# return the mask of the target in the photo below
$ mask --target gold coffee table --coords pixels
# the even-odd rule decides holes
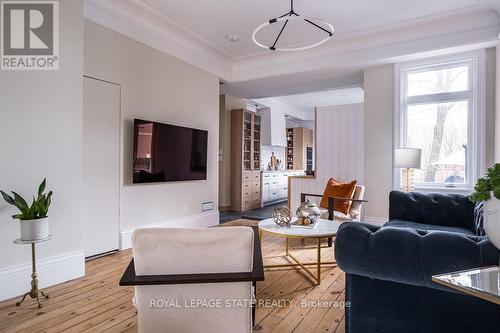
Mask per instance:
[[[266,219],[259,222],[259,234],[261,242],[265,233],[273,236],[286,238],[285,258],[291,259],[292,263],[282,264],[264,265],[264,268],[300,267],[313,279],[316,285],[321,284],[321,266],[326,265],[336,265],[336,261],[331,261],[321,262],[321,240],[325,238],[331,238],[335,237],[341,223],[335,221],[320,219],[315,223],[313,227],[299,226],[279,226],[271,219]],[[316,262],[312,262],[304,263],[299,260],[289,252],[289,238],[308,239],[315,239],[317,242],[317,258]],[[316,266],[316,274],[315,274],[306,266]]]

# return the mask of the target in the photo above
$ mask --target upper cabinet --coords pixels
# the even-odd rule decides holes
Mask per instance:
[[[262,145],[269,146],[277,146],[286,147],[287,144],[286,139],[286,123],[285,114],[280,110],[273,109],[272,112],[270,107],[265,109],[261,109],[260,113],[262,117],[261,135]]]
[[[313,134],[312,129],[300,127],[298,128],[288,128],[286,131],[287,137],[286,160],[286,168],[289,170],[302,170],[313,171]]]
[[[258,114],[241,109],[231,110],[231,204],[233,211],[244,211],[260,207],[261,201],[260,161],[261,157],[261,118]]]
[[[261,117],[257,114],[241,109],[231,110],[231,119],[232,123],[231,127],[232,167],[245,171],[260,170],[261,135],[261,128],[262,124]],[[231,172],[235,172],[234,168]]]

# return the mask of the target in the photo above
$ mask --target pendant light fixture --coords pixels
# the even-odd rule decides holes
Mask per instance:
[[[253,32],[252,39],[255,44],[262,48],[274,51],[300,51],[310,49],[323,44],[333,37],[334,29],[331,23],[314,18],[301,16],[294,11],[294,7],[293,0],[289,0],[291,1],[290,11],[276,18],[273,18],[257,27]],[[326,35],[322,40],[303,46],[298,47],[282,48],[277,46],[279,40],[289,21],[304,21],[310,24],[316,28],[323,31]],[[284,22],[281,29],[272,45],[265,45],[256,40],[256,34],[265,27],[280,22]],[[322,28],[321,24],[326,26]]]

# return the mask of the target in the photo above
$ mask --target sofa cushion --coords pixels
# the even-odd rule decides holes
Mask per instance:
[[[435,193],[429,194],[420,193],[416,192],[406,193],[398,191],[391,191],[389,198],[389,220],[402,220],[426,224],[465,228],[471,231],[474,231],[474,210],[475,204],[469,200],[467,196],[456,194],[439,194]]]
[[[353,219],[350,214],[345,214],[341,212],[335,210],[334,213],[334,217],[333,217],[335,221],[352,221]],[[322,208],[320,208],[320,214],[321,212],[320,218],[323,219],[327,219],[329,218],[329,214],[328,209]]]
[[[445,290],[450,290],[432,281],[432,276],[445,273],[498,264],[500,250],[496,249],[487,237],[466,235],[462,233],[433,230],[428,231],[388,226],[380,227],[360,222],[353,223],[341,223],[336,236],[334,253],[337,264],[345,272],[375,279]]]
[[[392,220],[383,225],[387,226],[399,228],[411,228],[417,230],[431,231],[432,230],[444,231],[460,233],[467,235],[475,235],[474,232],[464,228],[438,225],[426,224],[419,223],[402,220]]]

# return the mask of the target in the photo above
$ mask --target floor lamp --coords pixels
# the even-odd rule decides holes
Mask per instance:
[[[410,192],[415,190],[415,184],[414,169],[419,169],[421,166],[421,149],[411,148],[395,148],[394,151],[394,168],[398,168],[402,169],[402,173],[401,184],[403,191]]]

